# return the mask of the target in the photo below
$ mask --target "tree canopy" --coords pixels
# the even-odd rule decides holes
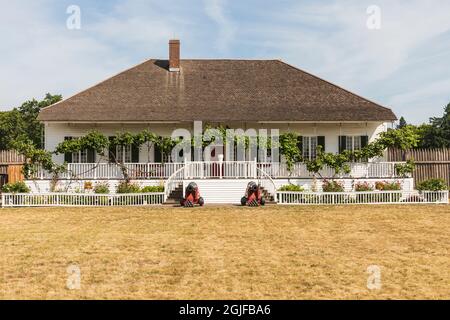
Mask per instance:
[[[444,113],[442,117],[436,117],[430,118],[429,124],[427,124],[417,127],[418,132],[421,137],[421,141],[419,145],[420,148],[450,148],[450,102],[444,109]]]
[[[43,148],[43,126],[37,119],[40,110],[57,102],[63,99],[61,95],[54,95],[47,93],[43,100],[37,101],[39,100],[34,99],[24,102],[21,106],[10,111],[5,111],[0,113],[0,149],[8,149],[12,148],[12,144],[18,141],[31,141],[36,148]]]

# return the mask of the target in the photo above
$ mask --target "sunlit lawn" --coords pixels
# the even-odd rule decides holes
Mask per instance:
[[[166,207],[148,208],[54,208],[0,209],[0,298],[5,299],[199,299],[349,299],[450,298],[450,206],[421,206],[412,206],[270,207],[256,209],[225,206],[188,209]],[[381,268],[381,289],[372,290],[367,289],[367,267],[374,264]],[[81,289],[69,290],[66,286],[68,265],[77,265],[81,271]]]

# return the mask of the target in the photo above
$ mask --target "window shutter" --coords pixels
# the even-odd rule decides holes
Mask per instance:
[[[65,153],[64,156],[64,161],[67,163],[72,163],[72,153]],[[64,137],[64,139],[65,141],[74,139],[71,137]]]
[[[363,148],[367,146],[368,144],[368,136],[366,135],[362,136],[361,137],[361,148]]]
[[[139,163],[139,146],[135,145],[132,145],[132,163]]]
[[[109,161],[111,162],[115,162],[117,159],[117,151],[116,146],[113,146],[112,144],[114,137],[109,137],[110,144],[109,147]]]
[[[162,154],[160,149],[155,143],[154,150],[154,162],[157,163],[161,163],[162,161]]]
[[[318,146],[321,146],[321,151],[324,152],[326,151],[325,146],[325,136],[318,136],[317,138],[317,142]]]
[[[298,136],[297,139],[297,147],[299,150],[301,157],[303,156],[303,136]]]
[[[90,163],[95,163],[95,151],[91,149],[88,149],[87,152],[87,162]]]
[[[339,153],[341,153],[346,150],[346,136],[339,136]]]
[[[368,144],[368,137],[366,134],[365,136],[361,136],[361,149],[365,148]],[[369,160],[366,158],[360,159],[364,162],[366,162]]]

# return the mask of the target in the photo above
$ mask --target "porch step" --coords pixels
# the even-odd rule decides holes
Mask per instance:
[[[263,187],[260,188],[266,200],[267,205],[268,204],[272,204],[270,203],[276,204],[276,202],[274,200],[274,196],[270,195],[267,190]]]
[[[171,205],[179,204],[181,200],[183,197],[183,185],[181,185],[176,188],[171,193],[164,204]]]

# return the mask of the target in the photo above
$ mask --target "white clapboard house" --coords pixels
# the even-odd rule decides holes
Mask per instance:
[[[89,131],[94,129],[110,136],[122,131],[137,132],[147,129],[161,136],[171,136],[174,129],[183,128],[193,131],[195,120],[213,126],[218,125],[245,130],[249,128],[297,132],[300,136],[299,147],[304,157],[314,158],[319,145],[327,152],[337,153],[346,149],[360,149],[373,140],[397,118],[391,110],[320,78],[279,60],[197,59],[180,59],[180,42],[172,39],[169,43],[169,60],[150,59],[54,105],[42,110],[38,118],[45,124],[45,149],[52,151],[63,140],[85,135]],[[289,172],[283,163],[269,163],[266,158],[227,159],[221,150],[212,149],[210,159],[197,161],[191,159],[175,162],[152,145],[139,147],[127,146],[117,148],[115,156],[128,167],[132,178],[142,185],[166,184],[167,198],[192,180],[197,182],[206,202],[238,202],[249,180],[257,180],[272,194],[279,186],[289,183],[297,184],[310,188],[313,179],[303,163],[296,164],[293,171]],[[67,162],[70,170],[75,175],[61,176],[60,187],[80,188],[85,181],[109,181],[112,187],[122,178],[120,170],[106,159],[102,159],[89,149],[75,154],[54,155],[59,163]],[[411,180],[396,177],[394,164],[377,159],[370,159],[365,163],[351,163],[352,172],[339,178],[345,183],[346,189],[350,191],[355,180],[377,181],[382,180],[401,180],[404,190],[413,188]],[[45,172],[39,172],[30,185],[41,192],[48,191],[50,178]],[[328,178],[333,173],[325,171],[321,174]]]

